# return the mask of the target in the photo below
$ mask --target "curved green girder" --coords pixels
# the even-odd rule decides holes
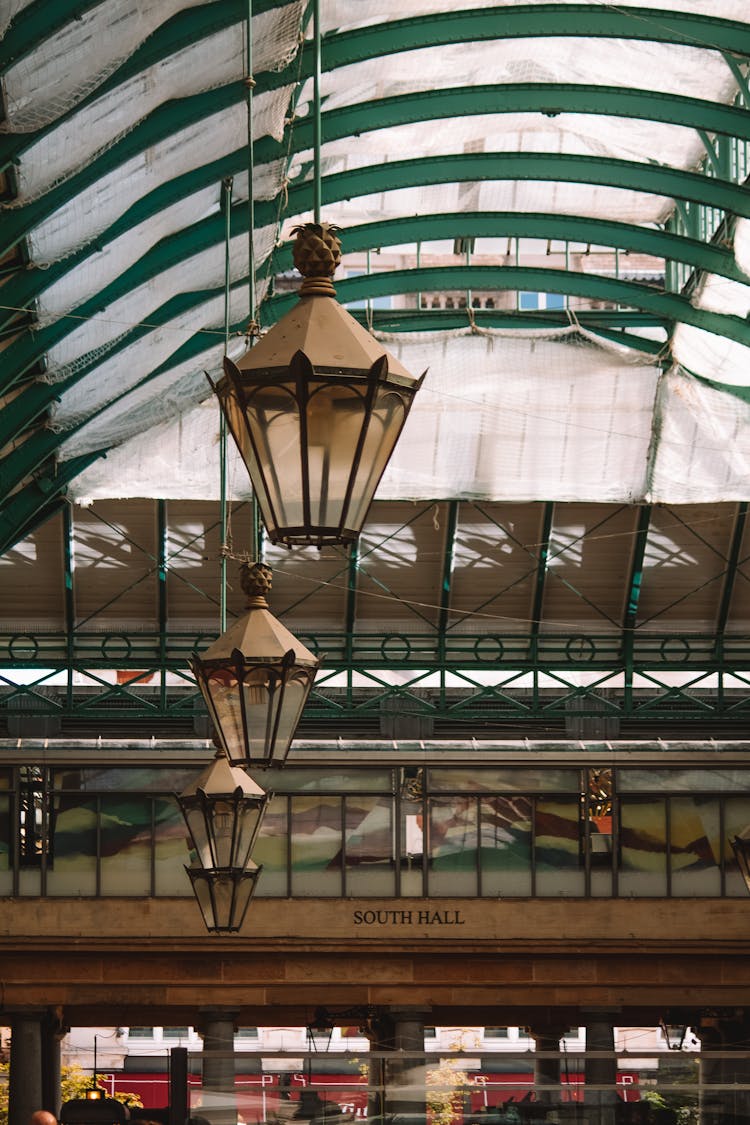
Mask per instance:
[[[394,271],[355,278],[338,283],[337,290],[341,302],[401,293],[484,289],[497,290],[514,289],[549,291],[587,298],[603,299],[643,309],[665,319],[681,321],[750,346],[750,323],[739,317],[695,308],[684,298],[676,294],[664,293],[642,284],[593,274],[582,274],[564,270],[501,266],[497,267],[461,266]],[[89,361],[81,363],[77,371],[58,384],[33,383],[4,408],[1,419],[0,444],[12,439],[44,411],[52,402],[97,366],[102,356],[95,352]],[[155,325],[162,325],[217,295],[220,290],[179,294],[152,314],[149,328],[137,327],[117,340],[106,354],[109,358],[145,335]],[[294,293],[268,300],[264,306],[272,323],[284,315],[297,299]],[[245,283],[238,280],[232,288],[241,288]]]
[[[750,140],[750,114],[744,109],[682,95],[640,89],[569,83],[509,83],[430,90],[388,97],[339,108],[322,114],[323,143],[354,137],[361,133],[434,120],[468,116],[509,113],[537,113],[552,117],[565,113],[632,118],[676,125]],[[294,121],[293,150],[299,152],[313,149],[314,121],[307,117]]]
[[[586,298],[601,299],[642,309],[663,318],[686,323],[750,347],[750,322],[736,315],[720,314],[697,308],[679,294],[661,292],[643,284],[596,274],[586,274],[565,270],[517,266],[449,266],[393,271],[360,276],[337,283],[337,296],[341,303],[396,294],[453,290],[515,290],[553,292]],[[290,311],[296,299],[295,293],[270,299],[264,306],[272,323]]]
[[[389,190],[434,184],[496,180],[532,180],[591,184],[621,188],[700,203],[744,217],[750,217],[750,192],[743,186],[693,172],[688,172],[661,165],[601,157],[534,152],[508,153],[483,152],[479,153],[427,157],[353,169],[324,177],[322,186],[323,202],[330,203]],[[294,214],[309,210],[312,199],[312,184],[294,184],[288,191],[287,214]]]
[[[18,162],[25,151],[35,145],[67,119],[74,117],[81,109],[118,87],[129,79],[199,39],[205,38],[241,20],[240,7],[246,11],[247,0],[240,4],[232,0],[233,18],[228,18],[228,8],[223,4],[212,3],[206,6],[181,12],[161,28],[157,36],[150,37],[111,75],[97,88],[51,122],[34,130],[0,135],[0,171]],[[255,81],[254,94],[257,95],[298,81],[301,60],[296,59],[280,71],[260,71],[253,75]]]
[[[449,182],[501,179],[526,179],[589,183],[628,188],[702,203],[750,218],[750,194],[745,188],[698,174],[654,165],[585,156],[565,156],[552,153],[480,153],[402,161],[335,174],[323,179],[323,200],[327,204],[390,188]],[[223,238],[223,219],[213,216],[152,250],[112,285],[76,311],[80,315],[91,315],[107,306],[121,292],[153,275],[151,262],[169,262]],[[95,240],[97,249],[119,236],[122,232],[177,199],[214,181],[216,173],[228,167],[223,161],[220,169],[208,165],[204,176],[201,169],[154,190]],[[58,322],[29,336],[25,336],[5,351],[0,385],[6,388],[23,375],[64,332]],[[7,285],[3,295],[14,308],[24,308],[49,285],[56,283],[67,271],[79,265],[91,250],[84,248],[71,257],[44,270],[24,270]],[[679,244],[663,242],[664,255],[742,281],[727,251],[680,236]],[[312,205],[312,184],[302,183],[287,192],[290,213],[307,211]],[[276,221],[277,203],[256,203],[256,221],[259,226]],[[239,218],[233,214],[233,234],[246,230],[246,210],[238,206]],[[243,152],[239,149],[226,160],[241,167]],[[594,234],[580,239],[618,245]],[[520,215],[514,221],[532,221],[533,217]],[[549,216],[559,229],[560,217]],[[599,221],[580,218],[581,222],[595,224]],[[567,237],[549,234],[541,237]],[[0,310],[0,325],[5,321]],[[651,239],[656,232],[645,233]]]
[[[553,36],[594,37],[646,40],[696,47],[709,47],[738,54],[750,55],[750,26],[745,23],[683,12],[634,7],[625,9],[598,5],[545,3],[537,5],[519,4],[498,10],[491,8],[426,14],[417,18],[389,21],[322,37],[322,67],[324,71],[362,61],[380,58],[397,52],[464,42]],[[310,73],[310,65],[306,62],[303,73]]]
[[[461,237],[521,237],[575,241],[637,252],[680,262],[750,285],[728,248],[655,229],[579,216],[506,212],[484,212],[423,215],[387,220],[346,229],[344,241],[346,252],[358,252],[401,243]],[[11,378],[20,378],[47,350],[79,327],[81,317],[96,315],[131,289],[157,277],[160,273],[210,247],[223,244],[226,232],[225,216],[217,213],[161,242],[92,299],[75,310],[75,319],[60,318],[43,329],[29,332],[9,347],[0,384],[7,387]],[[10,283],[14,305],[27,304],[45,288],[52,270],[25,271],[18,277],[26,292],[19,294],[14,281]],[[242,203],[232,208],[231,237],[248,232],[248,208]],[[271,273],[292,268],[290,242],[276,251],[271,260]],[[56,270],[49,283],[58,280]]]
[[[66,24],[79,19],[89,10],[97,6],[102,0],[32,0],[14,18],[0,44],[0,74],[33,50],[42,42],[59,32]],[[221,4],[207,4],[191,11],[202,13],[212,9],[225,9],[232,12],[228,23],[239,22],[246,18],[249,0],[221,0]],[[289,0],[253,0],[253,13],[257,15],[286,5]],[[188,13],[181,12],[156,29],[147,41],[158,40],[166,31],[167,27]],[[217,11],[213,19],[224,22],[224,15]],[[165,57],[161,51],[156,57]]]
[[[560,85],[527,83],[440,90],[392,97],[330,111],[322,115],[324,142],[338,140],[372,130],[463,115],[517,112],[607,114],[661,121],[750,139],[750,115],[746,111],[693,98],[647,91],[583,85]],[[28,231],[71,198],[138,153],[191,124],[231,107],[246,95],[242,83],[236,83],[161,106],[109,150],[72,177],[40,198],[6,213],[0,255],[10,250]],[[263,137],[254,146],[257,165],[284,156],[289,147],[287,141]],[[313,121],[303,119],[293,122],[292,149],[298,152],[313,147]]]
[[[72,459],[55,466],[46,474],[36,478],[7,500],[0,508],[0,555],[7,550],[28,532],[29,526],[38,512],[50,505],[65,489],[70,481],[96,460],[106,455],[106,450],[99,450]]]
[[[515,212],[454,212],[409,216],[347,227],[342,233],[344,253],[359,252],[404,244],[457,238],[494,238],[513,237],[575,242],[625,250],[676,261],[750,285],[750,279],[738,266],[731,251],[725,246],[705,242],[653,228],[574,215]],[[272,256],[272,274],[293,268],[292,247],[289,242],[277,248]]]

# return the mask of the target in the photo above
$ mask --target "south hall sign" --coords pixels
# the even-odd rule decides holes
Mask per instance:
[[[465,922],[460,910],[454,909],[443,910],[433,909],[367,909],[354,911],[352,916],[355,926],[390,925],[463,926]]]

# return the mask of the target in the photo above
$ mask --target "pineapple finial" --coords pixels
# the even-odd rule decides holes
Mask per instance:
[[[292,232],[296,237],[292,250],[294,265],[306,280],[303,284],[301,294],[310,293],[318,291],[332,294],[333,290],[330,280],[341,260],[341,241],[336,235],[340,228],[325,222],[323,223],[308,223],[294,228]]]

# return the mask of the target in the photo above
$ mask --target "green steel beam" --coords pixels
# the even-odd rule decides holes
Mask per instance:
[[[0,257],[12,249],[30,230],[73,198],[81,194],[104,176],[139,154],[167,139],[187,127],[244,101],[245,86],[239,81],[230,85],[169,102],[157,109],[104,153],[79,172],[34,200],[5,213],[2,237],[0,241]],[[278,142],[273,142],[274,151],[278,150]]]
[[[31,523],[38,525],[40,514],[46,507],[59,498],[71,480],[99,458],[106,455],[106,451],[99,450],[70,460],[52,468],[49,472],[40,476],[0,505],[0,556],[28,533]],[[59,510],[60,505],[55,505],[55,510]]]
[[[493,179],[527,179],[602,184],[695,201],[750,218],[750,195],[744,187],[697,174],[648,164],[612,159],[539,153],[508,154],[480,153],[396,162],[329,176],[323,180],[323,200],[327,204],[390,188]],[[83,310],[97,310],[116,298],[117,294],[151,276],[150,270],[161,269],[214,243],[225,234],[219,214],[158,245],[110,287],[81,306]],[[149,194],[96,239],[97,249],[107,245],[126,230],[219,178],[227,171],[241,171],[245,150],[240,148],[223,160],[182,176]],[[3,294],[10,306],[25,307],[48,285],[52,285],[91,254],[90,246],[48,269],[20,271],[7,285]],[[312,185],[302,184],[289,189],[288,213],[307,211],[312,205]],[[730,254],[716,247],[704,246],[702,265],[715,272]],[[276,203],[256,205],[257,222],[261,227],[276,220]],[[5,387],[11,371],[14,380],[24,368],[10,354],[5,356]],[[691,264],[697,241],[666,234],[664,238],[679,239]],[[238,213],[232,216],[233,235],[246,231],[246,217]],[[30,356],[38,358],[49,345],[47,336],[40,348],[25,347]],[[613,233],[622,227],[625,235],[627,224],[610,224]],[[534,224],[535,216],[514,219]],[[647,239],[661,232],[643,232]],[[552,219],[560,230],[561,216]],[[602,220],[579,220],[598,225]]]
[[[86,97],[76,103],[49,123],[33,131],[0,135],[0,170],[20,161],[26,150],[36,145],[66,120],[74,117],[84,108],[158,62],[243,19],[240,8],[247,9],[247,0],[242,3],[232,3],[229,7],[215,3],[182,12],[167,22],[155,35],[150,37],[111,75]],[[279,71],[273,70],[254,74],[257,94],[297,82],[299,77],[299,62],[294,61]]]
[[[553,36],[635,39],[720,50],[743,55],[750,55],[750,28],[747,23],[688,13],[635,7],[621,8],[580,3],[548,4],[519,4],[499,10],[492,8],[448,12],[383,22],[354,30],[327,34],[323,40],[323,69],[327,70],[404,51],[472,42]],[[308,76],[310,64],[306,59],[303,73]]]
[[[432,240],[452,240],[458,231],[463,238],[517,237],[577,242],[625,250],[680,262],[747,284],[748,277],[737,265],[732,252],[727,247],[628,223],[588,218],[584,216],[510,212],[454,212],[420,215],[380,221],[345,228],[342,233],[344,253],[349,253]],[[286,243],[276,249],[272,258],[272,273],[292,269],[291,243]]]
[[[460,503],[456,498],[448,502],[448,516],[446,526],[439,613],[438,628],[441,650],[445,651],[445,641],[451,604],[452,582],[454,566],[456,541]]]
[[[432,184],[502,180],[538,180],[548,182],[568,182],[609,186],[697,202],[745,217],[750,217],[750,193],[745,186],[718,180],[700,173],[689,172],[660,165],[609,158],[551,153],[495,153],[491,152],[428,157],[415,160],[395,161],[329,175],[323,180],[323,203],[328,204],[373,193]],[[285,214],[294,215],[311,209],[312,187],[310,183],[296,183],[289,188]]]
[[[101,0],[42,0],[35,0],[23,7],[10,24],[0,45],[0,74],[38,47],[41,43],[57,34],[68,24],[82,19],[86,12],[99,5]],[[218,28],[241,20],[246,12],[246,0],[222,0],[221,5],[207,4],[195,10],[199,14],[213,12],[213,8],[224,8],[226,12],[213,15]],[[146,42],[156,41],[153,47],[156,61],[172,52],[160,44],[172,34],[171,25],[188,15],[184,11],[155,30]],[[290,0],[254,0],[254,12],[258,14],[287,6]],[[200,34],[197,28],[194,35]]]
[[[717,645],[721,645],[728,620],[736,578],[749,507],[748,502],[739,502],[731,541],[729,554],[716,622],[716,631]]]
[[[659,292],[641,284],[595,275],[585,275],[568,271],[522,267],[488,267],[464,266],[395,271],[349,279],[338,284],[339,299],[343,302],[398,293],[440,291],[452,289],[516,289],[560,292],[582,297],[599,298],[644,309],[657,315],[691,324],[742,343],[750,343],[750,326],[743,318],[696,309],[680,295]],[[35,382],[16,396],[0,413],[0,445],[13,439],[71,387],[97,366],[102,357],[97,352],[90,362],[81,364],[67,379],[55,384]],[[187,293],[171,299],[150,316],[149,327],[140,326],[116,340],[106,354],[108,359],[151,331],[154,325],[160,325],[217,295],[212,291],[201,293]],[[296,293],[269,300],[267,307],[272,321],[284,315],[297,300]]]
[[[731,135],[750,140],[750,116],[743,110],[689,97],[611,87],[526,83],[439,90],[387,98],[331,111],[322,115],[323,141],[331,141],[398,125],[476,114],[538,112],[555,116],[560,112],[599,113],[672,123]],[[9,251],[29,230],[69,200],[132,157],[192,124],[235,105],[246,96],[242,82],[174,101],[158,108],[144,121],[75,176],[35,200],[8,213],[0,255]],[[313,149],[315,122],[300,118],[293,123],[292,150],[297,152]],[[288,137],[278,142],[267,136],[256,143],[256,157],[259,163],[289,155]]]
[[[536,654],[542,619],[543,604],[552,529],[554,518],[554,502],[545,502],[542,514],[542,521],[537,560],[536,574],[531,612],[530,633],[533,654]]]
[[[633,667],[636,629],[639,601],[642,588],[644,560],[648,541],[651,513],[651,505],[641,505],[638,511],[637,529],[635,534],[627,590],[627,599],[623,619],[623,656],[626,680],[625,687],[626,692],[631,692],[633,685]]]
[[[451,290],[518,290],[562,293],[577,297],[606,300],[645,310],[663,318],[686,323],[750,347],[750,324],[742,317],[695,308],[684,298],[677,294],[663,292],[643,284],[600,275],[554,269],[507,266],[488,267],[472,265],[401,270],[354,277],[337,284],[338,299],[342,303],[391,295],[418,292],[439,292]],[[270,299],[266,305],[271,322],[276,321],[293,307],[297,295],[292,294]]]
[[[738,267],[731,251],[724,246],[628,224],[581,217],[505,212],[427,215],[377,222],[345,230],[345,248],[348,253],[410,242],[450,238],[460,229],[465,237],[521,237],[568,240],[614,247],[690,264],[695,269],[702,269],[746,284],[747,278]],[[226,238],[226,219],[220,214],[209,217],[158,244],[108,286],[75,310],[75,318],[60,317],[57,321],[17,340],[6,352],[0,386],[9,387],[58,342],[79,327],[80,319],[98,314],[130,290],[155,278],[175,264],[186,262],[199,252],[219,246]],[[12,281],[8,287],[14,304],[21,300],[30,301],[47,285],[48,270],[26,271],[19,274],[22,295]],[[231,212],[231,238],[248,230],[247,205],[238,204]],[[292,268],[290,243],[278,250],[271,265],[273,272]]]
[[[592,114],[652,121],[708,131],[750,140],[750,115],[743,109],[693,97],[640,89],[587,84],[543,83],[509,83],[430,90],[378,99],[327,111],[322,118],[324,143],[358,136],[362,133],[430,121],[468,116],[513,113],[537,113],[554,118],[562,113]],[[295,120],[291,147],[297,153],[313,149],[313,122],[307,118]]]

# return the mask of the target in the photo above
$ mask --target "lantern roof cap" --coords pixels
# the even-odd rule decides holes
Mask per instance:
[[[231,765],[223,749],[220,749],[209,766],[185,790],[180,796],[185,797],[192,797],[201,789],[208,796],[233,795],[239,788],[246,797],[263,797],[265,792],[244,769]]]
[[[200,655],[201,662],[231,660],[235,650],[239,650],[247,663],[263,663],[280,661],[288,652],[293,651],[295,663],[308,666],[317,666],[319,660],[266,608],[255,604],[235,620],[230,627]]]
[[[296,353],[301,350],[316,370],[351,372],[367,372],[385,356],[389,379],[410,386],[418,381],[394,355],[335,300],[335,291],[330,281],[315,278],[304,281],[298,303],[275,324],[235,363],[241,373],[264,372],[287,369]],[[316,283],[314,288],[309,288],[308,280]]]

